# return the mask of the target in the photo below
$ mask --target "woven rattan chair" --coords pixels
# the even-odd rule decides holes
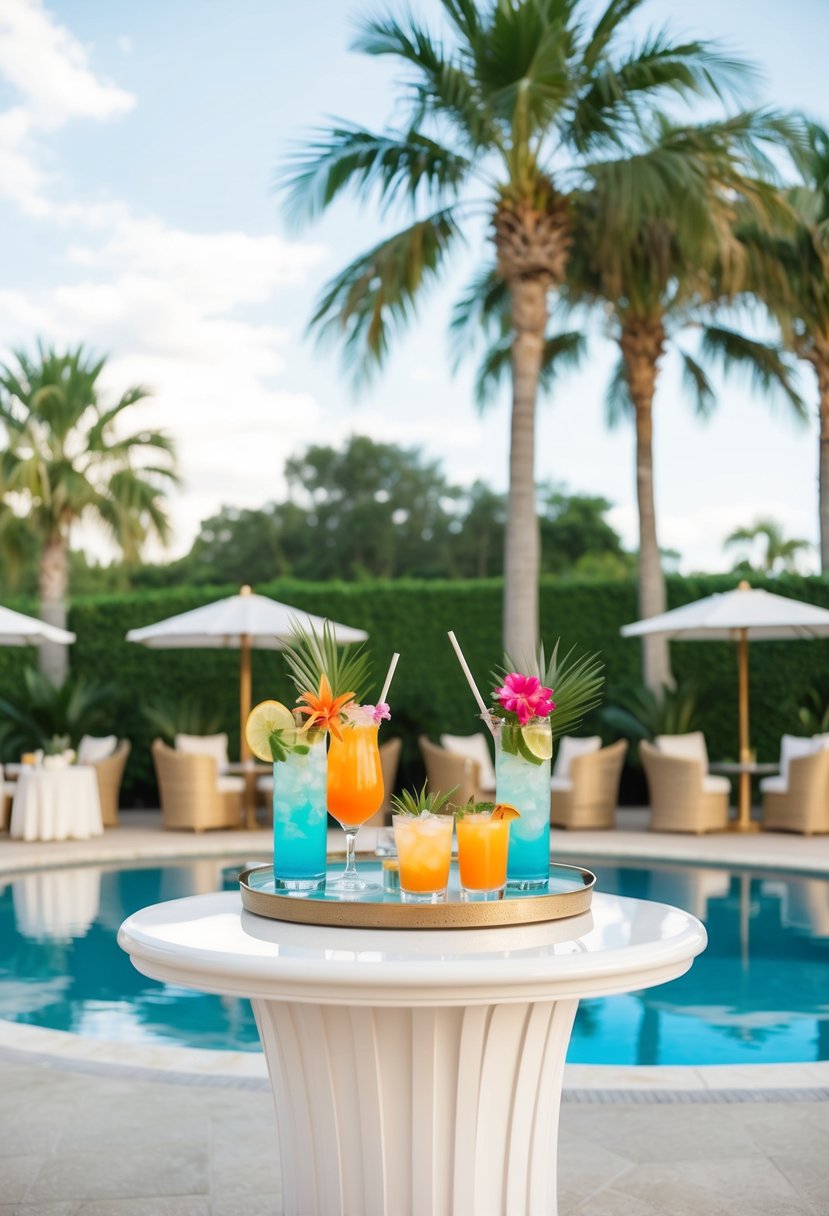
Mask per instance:
[[[477,800],[491,797],[491,793],[485,795],[481,789],[480,764],[471,758],[451,752],[440,746],[431,742],[426,736],[420,736],[418,742],[426,770],[427,787],[430,792],[452,793],[452,802],[460,805],[472,798]]]
[[[11,806],[16,786],[16,783],[10,782],[4,780],[3,766],[0,763],[0,831],[8,831],[10,820]]]
[[[121,740],[112,755],[89,764],[95,770],[98,784],[103,826],[106,827],[117,826],[119,821],[118,815],[120,790],[125,767],[131,748],[129,740]]]
[[[152,745],[152,753],[159,789],[163,827],[173,829],[191,829],[196,832],[212,829],[241,826],[244,779],[240,777],[219,777],[216,761],[212,756],[181,752],[156,739]]]
[[[762,807],[762,826],[766,829],[796,832],[808,835],[829,832],[829,749],[821,748],[812,754],[789,759],[786,778],[771,778],[760,784],[763,792]],[[784,788],[773,788],[778,783]]]
[[[551,824],[571,829],[609,829],[614,827],[620,778],[628,745],[627,740],[621,740],[609,746],[575,757],[571,760],[568,778],[554,779],[551,785]]]
[[[725,830],[728,823],[728,793],[705,789],[706,772],[701,760],[671,755],[661,751],[645,740],[639,743],[639,753],[646,776],[649,789],[651,812],[650,829],[658,831],[700,833]]]

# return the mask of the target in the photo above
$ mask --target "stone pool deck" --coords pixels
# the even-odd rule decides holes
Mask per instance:
[[[261,1056],[109,1045],[0,1021],[0,1216],[277,1216],[281,1209],[274,1112]],[[561,1119],[559,1216],[825,1216],[829,1211],[829,1064],[672,1069],[568,1066]],[[829,839],[768,834],[697,837],[644,833],[645,813],[620,811],[618,830],[608,833],[554,833],[554,853],[578,861],[631,857],[779,868],[829,876]],[[0,882],[13,871],[42,866],[196,856],[265,857],[269,847],[269,832],[221,832],[199,835],[161,831],[157,812],[127,812],[121,825],[97,841],[26,844],[0,836]]]

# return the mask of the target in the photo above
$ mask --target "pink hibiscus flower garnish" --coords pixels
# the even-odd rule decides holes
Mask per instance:
[[[390,720],[391,717],[389,703],[381,702],[373,707],[373,721],[378,724],[384,720]]]
[[[533,717],[548,717],[556,707],[551,698],[553,690],[543,686],[538,678],[533,676],[526,676],[514,672],[507,675],[502,686],[494,691],[494,695],[504,708],[518,717],[519,723],[523,726]]]

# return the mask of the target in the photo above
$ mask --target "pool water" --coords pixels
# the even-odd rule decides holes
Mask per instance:
[[[633,994],[581,1001],[568,1054],[570,1063],[619,1064],[715,1064],[799,1062],[829,1059],[829,881],[780,873],[696,867],[592,864],[600,890],[676,904],[700,917],[708,928],[709,946],[685,975],[671,983]],[[115,1041],[249,1051],[260,1049],[249,1002],[159,983],[142,976],[116,944],[116,932],[125,917],[142,906],[182,896],[236,888],[238,872],[252,862],[213,858],[146,867],[82,867],[0,877],[0,1018]]]

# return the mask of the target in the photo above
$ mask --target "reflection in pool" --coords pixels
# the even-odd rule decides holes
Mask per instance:
[[[583,860],[598,874],[597,889],[675,904],[701,917],[709,931],[709,947],[680,980],[638,993],[581,1002],[567,1059],[573,1063],[644,1064],[702,1064],[811,1061],[829,1058],[829,881],[782,874],[684,866],[602,865]],[[138,908],[167,899],[236,887],[236,875],[250,862],[202,859],[150,867],[83,867],[0,877],[0,1018],[117,1041],[173,1044],[212,1049],[258,1050],[258,1039],[248,1002],[158,983],[141,976],[115,942],[121,920]]]

